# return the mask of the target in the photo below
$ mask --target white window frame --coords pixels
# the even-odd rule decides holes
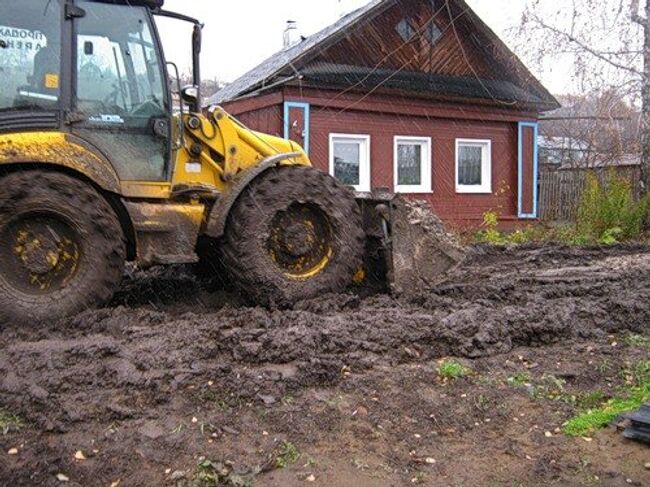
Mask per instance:
[[[432,141],[431,137],[404,136],[394,136],[394,155],[393,159],[394,177],[394,193],[432,193]],[[398,158],[398,144],[420,145],[422,147],[421,154],[421,173],[420,177],[421,185],[399,185]]]
[[[489,139],[473,139],[463,138],[461,139],[456,139],[455,162],[455,180],[456,192],[466,194],[492,194],[492,141]],[[459,160],[460,148],[462,145],[481,146],[482,150],[481,172],[482,174],[481,179],[482,183],[479,185],[463,185],[459,184]]]
[[[360,142],[360,148],[359,154],[360,160],[359,185],[352,186],[356,192],[371,192],[371,160],[370,156],[371,142],[371,135],[331,133],[329,135],[329,174],[335,178],[334,155],[334,145],[337,140],[341,140],[347,142]]]

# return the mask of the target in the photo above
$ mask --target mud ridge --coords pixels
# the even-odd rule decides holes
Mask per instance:
[[[0,333],[0,399],[4,404],[29,412],[30,418],[46,429],[66,429],[70,423],[141,416],[143,406],[168,402],[172,393],[198,381],[216,380],[229,397],[257,400],[261,397],[279,397],[299,388],[338,383],[343,370],[363,371],[379,366],[421,361],[446,356],[474,358],[506,353],[518,346],[540,346],[569,340],[595,338],[625,330],[645,332],[650,321],[650,249],[642,246],[584,249],[545,246],[511,249],[473,248],[467,262],[452,274],[446,283],[406,300],[378,294],[364,299],[354,294],[330,295],[296,304],[293,310],[284,311],[242,307],[234,297],[221,292],[216,297],[203,291],[187,268],[130,275],[113,306],[38,328],[7,328]]]

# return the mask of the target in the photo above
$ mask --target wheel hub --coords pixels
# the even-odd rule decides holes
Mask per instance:
[[[332,230],[326,215],[321,209],[313,205],[295,203],[286,210],[277,213],[272,221],[268,247],[271,258],[284,272],[289,279],[306,280],[316,276],[326,268],[333,254]]]
[[[52,239],[46,239],[41,236],[37,237],[21,245],[20,238],[18,240],[19,244],[16,248],[16,252],[25,267],[29,272],[40,275],[46,274],[57,266],[60,260],[60,251],[56,241],[55,243]]]
[[[297,257],[308,255],[312,249],[312,245],[315,240],[315,236],[312,228],[310,229],[306,222],[298,222],[291,225],[282,232],[281,237],[282,246],[284,251],[292,256]]]
[[[80,254],[80,248],[76,231],[73,226],[54,215],[20,215],[0,230],[0,274],[17,289],[27,293],[41,294],[64,288],[77,271]]]

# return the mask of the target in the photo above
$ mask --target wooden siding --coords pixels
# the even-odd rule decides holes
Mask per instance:
[[[308,88],[301,89],[289,86],[284,88],[284,99],[288,101],[299,101],[308,103],[319,108],[329,108],[336,109],[335,113],[352,110],[379,113],[387,115],[409,115],[413,116],[484,121],[498,121],[517,122],[523,120],[535,121],[538,117],[537,112],[516,110],[506,105],[498,107],[483,105],[476,103],[443,103],[426,99],[422,99],[412,96],[390,96],[379,94],[357,94],[340,91]]]
[[[394,190],[393,150],[394,136],[432,137],[432,193],[412,195],[412,197],[428,201],[442,219],[454,225],[464,226],[481,224],[484,212],[491,210],[496,211],[505,219],[517,219],[516,189],[517,185],[517,125],[513,123],[426,119],[408,116],[392,117],[360,112],[337,114],[334,118],[328,110],[312,112],[311,143],[311,158],[315,166],[324,171],[329,170],[329,133],[370,135],[371,155],[371,180],[373,189],[384,188]],[[492,181],[494,190],[493,194],[457,194],[455,187],[455,142],[457,138],[488,139],[492,141]]]
[[[403,0],[373,20],[360,26],[342,40],[320,54],[314,61],[318,62],[387,68],[393,70],[432,73],[454,76],[477,76],[488,79],[497,79],[495,68],[487,63],[483,51],[470,41],[471,33],[468,29],[462,15],[452,11],[448,1],[442,0],[431,2],[424,2],[416,0]],[[402,19],[408,19],[417,31],[424,32],[432,21],[443,35],[432,45],[423,35],[416,35],[409,42],[405,42],[395,28]],[[456,18],[453,27],[450,19],[450,13]]]
[[[276,136],[284,138],[283,105],[276,105],[255,110],[242,112],[230,111],[227,103],[224,107],[246,126],[254,130]]]

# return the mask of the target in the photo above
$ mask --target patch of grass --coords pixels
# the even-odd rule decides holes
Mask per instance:
[[[439,376],[446,379],[455,379],[464,377],[468,375],[472,371],[461,364],[454,360],[446,360],[438,366],[437,371]]]
[[[577,407],[581,410],[589,410],[597,407],[605,401],[605,395],[600,391],[593,391],[586,393],[582,393],[576,396],[575,403]]]
[[[608,425],[620,415],[640,408],[646,401],[650,400],[650,360],[644,360],[637,363],[633,369],[624,372],[631,374],[633,381],[632,385],[623,390],[621,397],[616,397],[585,410],[569,420],[564,427],[564,432],[571,436],[584,436]],[[595,402],[598,396],[590,398]]]
[[[562,379],[558,378],[551,374],[544,374],[539,383],[534,386],[531,391],[531,396],[535,399],[564,400],[566,400],[567,395],[564,388],[566,381]]]
[[[622,399],[618,398],[612,399],[599,408],[587,411],[577,415],[569,420],[564,427],[564,432],[571,436],[584,436],[607,426],[620,415],[640,408],[645,401],[650,400],[650,390],[637,390],[629,399]]]
[[[613,370],[613,365],[611,361],[608,359],[606,357],[598,367],[598,371],[603,375],[607,374]]]
[[[283,441],[276,453],[275,460],[275,464],[276,468],[281,469],[285,468],[296,462],[300,458],[301,454],[297,447],[292,443],[287,441]]]
[[[414,484],[420,484],[425,482],[427,477],[426,473],[420,471],[415,473],[414,477],[411,479],[411,483]]]
[[[200,398],[202,402],[206,402],[214,404],[217,408],[223,411],[228,411],[230,408],[230,406],[224,397],[219,393],[215,391],[211,390],[206,390],[201,394]]]
[[[13,432],[17,432],[24,428],[25,425],[22,419],[18,416],[7,411],[3,409],[0,409],[0,430],[3,436]]]
[[[255,473],[247,476],[236,474],[231,463],[214,462],[203,458],[197,466],[197,471],[193,479],[189,483],[188,487],[220,487],[224,486],[231,487],[253,487],[253,477]]]
[[[644,360],[639,362],[638,362],[633,370],[633,376],[636,383],[641,388],[645,387],[650,389],[650,360]]]
[[[507,384],[512,386],[521,387],[531,383],[531,378],[527,372],[518,372],[511,376],[506,379]]]
[[[624,340],[625,344],[631,347],[642,348],[646,348],[650,349],[650,338],[642,335],[636,334],[628,334]]]

